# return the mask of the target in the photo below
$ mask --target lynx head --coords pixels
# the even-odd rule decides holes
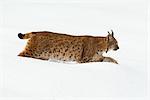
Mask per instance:
[[[108,50],[106,52],[109,50],[114,50],[115,51],[119,49],[118,43],[116,39],[114,37],[114,33],[111,29],[111,34],[108,30],[108,34],[106,38],[107,38],[107,48]]]

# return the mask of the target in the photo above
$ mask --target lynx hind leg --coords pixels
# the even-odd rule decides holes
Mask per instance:
[[[22,51],[22,52],[18,54],[18,56],[25,57],[32,57],[33,56],[32,53],[31,53],[27,51]]]
[[[24,50],[20,53],[17,55],[23,57],[27,57],[36,58],[34,57],[35,55],[32,49],[30,49],[27,45]]]
[[[37,56],[37,55],[31,52],[24,51],[18,54],[20,55],[17,56],[26,57],[38,59],[44,60],[48,60],[48,58],[46,58],[40,55]]]
[[[110,57],[104,57],[103,60],[103,62],[111,62],[117,64],[119,63],[114,59]]]
[[[30,50],[28,51],[29,50],[24,50],[24,51],[18,54],[18,56],[25,57],[35,58],[35,59],[48,60],[50,58],[46,56],[45,55],[44,53],[40,54],[41,53],[36,53]]]

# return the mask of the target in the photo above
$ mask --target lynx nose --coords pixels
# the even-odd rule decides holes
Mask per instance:
[[[119,49],[119,46],[118,46],[114,49],[115,51]]]
[[[119,49],[118,45],[116,49]]]

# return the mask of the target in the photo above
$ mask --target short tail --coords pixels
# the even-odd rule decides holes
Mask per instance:
[[[21,34],[23,33],[18,33],[18,37],[21,39],[28,39],[32,37],[34,35],[36,35],[34,33],[30,32],[31,33]]]

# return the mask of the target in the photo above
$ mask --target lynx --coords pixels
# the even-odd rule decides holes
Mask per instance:
[[[114,50],[115,51],[119,49],[118,43],[116,39],[114,37],[114,33],[111,29],[111,33],[109,32],[108,31],[108,35],[104,37],[100,36],[87,36],[89,35],[79,36],[69,35],[60,33],[50,32],[45,31],[37,32],[30,32],[25,34],[19,33],[18,36],[21,39],[29,39],[25,48],[18,56],[27,57],[45,60],[54,59],[62,61],[75,61],[79,63],[98,62],[111,62],[117,64],[119,63],[111,57],[104,57],[103,54],[105,51],[106,53],[110,50]]]

